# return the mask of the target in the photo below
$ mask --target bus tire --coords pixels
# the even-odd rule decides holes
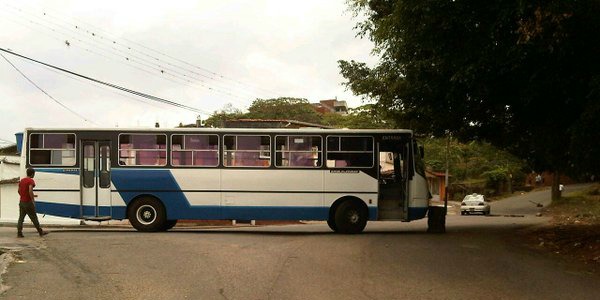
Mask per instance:
[[[178,220],[166,220],[165,225],[163,229],[163,231],[167,231],[171,229],[177,224]]]
[[[158,199],[150,197],[144,197],[136,200],[130,205],[128,213],[129,221],[136,230],[144,232],[154,232],[161,231],[161,229],[166,228],[166,213],[163,204]]]
[[[335,224],[336,232],[348,234],[353,234],[362,232],[366,225],[368,217],[368,211],[365,205],[358,201],[348,200],[342,203],[336,208],[334,216],[335,218]]]

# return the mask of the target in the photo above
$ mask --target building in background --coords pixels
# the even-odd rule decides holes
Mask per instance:
[[[329,100],[322,100],[318,103],[311,103],[316,111],[322,114],[331,113],[335,113],[339,114],[344,115],[348,114],[348,107],[346,101],[340,101],[336,99],[331,99]]]
[[[432,201],[445,201],[446,192],[445,179],[445,173],[441,172],[437,172],[426,170],[426,176],[430,192],[432,196]]]

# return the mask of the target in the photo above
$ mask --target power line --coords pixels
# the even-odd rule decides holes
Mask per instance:
[[[144,100],[146,98],[139,99],[114,89],[92,82],[84,80],[78,77],[73,76],[67,73],[60,72],[51,68],[47,68],[47,70],[60,75],[79,82],[85,84],[86,84],[102,89],[107,90],[117,95],[130,99],[134,101],[143,103],[161,109],[165,109],[162,107],[157,104]],[[34,62],[26,61],[27,63],[34,64]]]
[[[136,45],[160,55],[191,67],[218,77],[247,87],[264,91],[273,95],[279,95],[279,93],[237,80],[229,77],[210,70],[206,68],[193,64],[181,59],[162,52],[126,38],[121,38],[127,42]],[[114,37],[111,33],[101,28],[87,22],[73,18],[75,20],[91,27],[100,32],[103,32],[116,44]],[[128,49],[135,51],[159,61],[164,61],[157,57],[134,48],[128,47]],[[66,22],[75,25],[76,29],[84,30],[90,34],[93,33],[72,22]],[[54,9],[46,8],[44,10],[53,10],[57,14],[65,15]],[[209,77],[214,80],[220,80],[217,78]],[[63,17],[58,20],[66,21]],[[96,34],[100,39],[104,38],[101,36]],[[45,11],[42,14],[47,15]],[[51,17],[53,16],[49,15],[47,16]],[[187,70],[186,68],[182,68]]]
[[[80,82],[84,82],[93,86],[99,88],[110,89],[103,85],[99,84],[94,84],[94,82],[88,81],[84,81],[83,79],[70,75],[67,73],[63,73],[53,69],[48,68],[48,70],[61,75]],[[129,96],[124,93],[121,93],[111,88],[110,90],[114,93],[122,97],[125,97],[129,99],[159,108],[163,108],[149,102]],[[109,60],[115,61],[114,59],[103,54],[95,51],[88,48],[73,45],[76,47],[78,47],[86,51],[103,57]],[[133,65],[129,65],[129,67],[133,68],[151,75],[155,76],[157,75],[144,69]],[[181,84],[181,82],[176,81],[169,78],[160,78],[163,79],[168,80],[172,82],[177,84]],[[13,20],[9,20],[18,24],[25,26],[30,27],[29,25],[20,23]],[[35,62],[25,61],[32,64]],[[53,30],[50,34],[54,34]],[[5,19],[3,20],[7,20],[9,19]]]
[[[123,52],[111,46],[109,50],[104,46],[98,46],[98,41],[91,42],[83,40],[69,33],[65,33],[47,25],[40,23],[24,17],[29,23],[36,25],[50,32],[56,38],[62,42],[68,42],[68,46],[79,47],[90,53],[101,56],[119,63],[123,63],[131,67],[152,75],[158,78],[164,79],[179,84],[183,84],[197,89],[196,84],[213,92],[218,93],[233,99],[244,99],[244,98],[229,91],[209,86],[202,80],[199,82],[192,81],[190,77],[179,72],[169,72],[169,69],[163,68],[159,64],[157,68],[139,56],[129,56],[125,53],[122,55],[115,51]],[[79,46],[73,41],[77,41],[83,44],[87,44],[91,46],[95,49],[103,51],[111,55],[122,58],[116,60],[95,50],[83,46]],[[5,18],[7,20],[24,26],[31,27],[19,21]],[[71,35],[66,37],[71,40],[70,42],[64,39],[64,36],[59,36],[60,34]],[[149,68],[155,71],[153,72],[147,70],[141,67]],[[172,78],[161,77],[163,76],[168,76]],[[172,79],[177,79],[177,81]]]
[[[99,125],[90,120],[73,110],[62,103],[44,90],[34,82],[26,75],[19,69],[9,60],[3,55],[0,52],[0,56],[7,62],[20,74],[29,82],[47,96],[55,102],[67,110],[79,117],[83,119],[83,120],[97,126]]]
[[[0,51],[40,64],[50,68],[54,69],[88,80],[104,85],[123,91],[151,100],[167,104],[185,109],[193,112],[209,114],[204,110],[197,108],[192,107],[162,98],[141,92],[122,87],[118,85],[106,82],[96,79],[77,73],[68,70],[49,64],[39,61],[17,53],[8,50],[0,47]]]
[[[72,26],[66,26],[47,20],[47,18],[58,19],[42,10],[43,17],[38,15],[26,12],[19,8],[6,4],[4,5],[16,11],[23,15],[29,15],[55,26],[77,34],[81,34],[95,43],[101,44],[99,40],[109,43],[112,50],[108,50],[115,55],[120,56],[128,60],[135,58],[138,62],[143,61],[151,66],[145,65],[154,69],[162,74],[168,74],[172,76],[179,76],[191,83],[195,83],[186,79],[188,78],[200,81],[208,85],[206,81],[195,77],[194,75],[217,81],[221,79],[226,79],[251,88],[251,86],[195,65],[189,63],[185,61],[129,40],[123,39],[130,43],[135,44],[171,59],[213,75],[206,75],[195,71],[186,67],[183,67],[162,59],[156,56],[118,42],[114,38],[110,38],[111,34],[97,27],[97,31],[91,31],[86,29],[75,23],[66,21],[63,17],[58,20],[63,23],[72,24]],[[229,89],[226,87],[215,85],[213,87],[200,84],[204,87],[233,97],[239,97],[232,92],[223,89]],[[127,50],[134,51],[146,57],[150,58],[149,60],[131,53],[127,53],[123,50],[118,49],[116,46],[126,48]],[[242,89],[237,91],[253,97],[257,97],[256,93]],[[108,39],[97,33],[99,31],[105,32],[109,37]],[[254,89],[260,89],[274,95],[277,93],[256,87]],[[90,43],[77,38],[81,43]],[[48,27],[47,25],[36,23],[37,25]],[[160,63],[167,65],[173,68],[166,67]],[[124,54],[119,54],[112,51],[113,50]],[[184,71],[173,70],[175,68]],[[51,30],[56,31],[53,27]]]

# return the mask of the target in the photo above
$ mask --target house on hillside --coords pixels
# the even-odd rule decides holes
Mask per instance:
[[[445,177],[445,173],[441,172],[437,172],[426,170],[426,176],[430,192],[432,196],[432,201],[445,201],[446,192]]]
[[[348,107],[346,101],[339,101],[336,99],[331,99],[329,100],[322,100],[318,103],[311,103],[316,111],[322,114],[331,113],[335,113],[339,114],[344,115],[348,114]]]

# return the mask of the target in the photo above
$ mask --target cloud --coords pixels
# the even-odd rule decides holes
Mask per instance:
[[[335,97],[348,101],[351,106],[360,105],[360,99],[344,89],[337,65],[338,59],[352,59],[374,63],[375,58],[369,55],[372,45],[369,41],[355,38],[354,23],[344,1],[173,1],[169,2],[147,1],[15,1],[0,2],[0,40],[5,41],[0,47],[7,47],[24,54],[92,77],[212,112],[230,103],[239,108],[245,108],[256,98],[283,96],[302,97],[314,102]],[[197,114],[155,103],[149,105],[131,95],[124,97],[118,92],[50,71],[46,68],[28,63],[14,57],[8,57],[26,74],[49,93],[82,115],[87,116],[104,127],[152,126],[157,121],[170,126],[194,122]],[[55,103],[28,83],[5,62],[0,60],[0,127],[0,138],[6,138],[28,126],[50,127],[91,126]]]

